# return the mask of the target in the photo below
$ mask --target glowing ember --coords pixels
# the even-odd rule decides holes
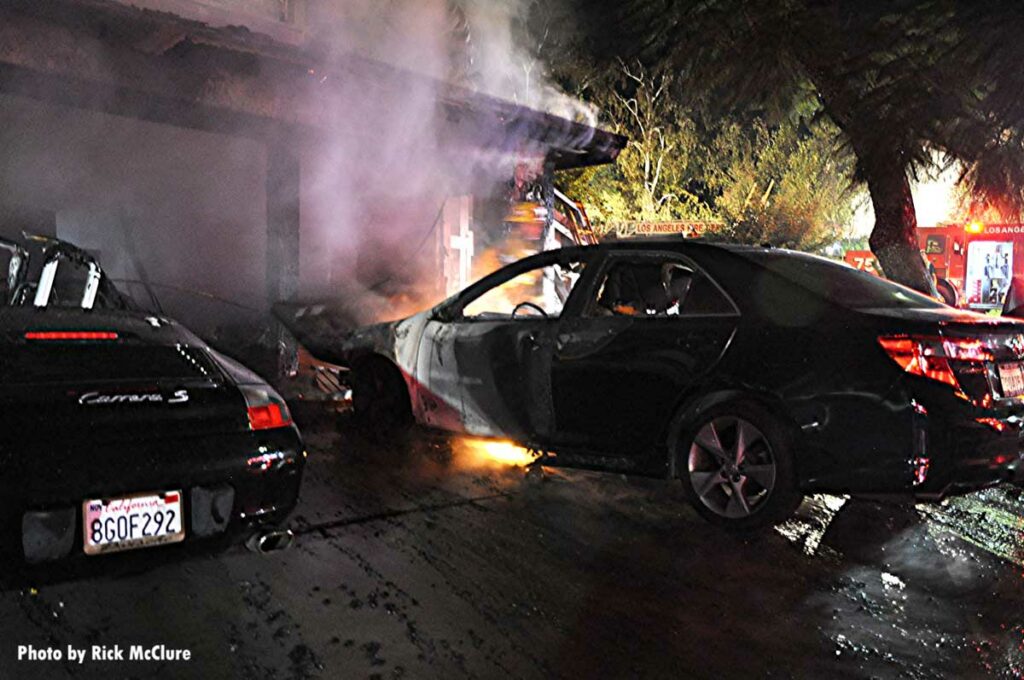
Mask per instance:
[[[454,443],[455,452],[468,463],[482,466],[498,464],[499,465],[524,467],[534,461],[536,457],[531,451],[510,441],[469,438],[459,438]]]

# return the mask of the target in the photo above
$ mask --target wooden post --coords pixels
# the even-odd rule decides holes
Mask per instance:
[[[268,304],[294,299],[298,292],[299,276],[300,204],[301,168],[297,143],[285,137],[271,139],[267,147],[266,197],[267,231],[266,264],[266,285]],[[276,340],[277,368],[277,379],[293,374],[297,369],[298,356],[296,343],[289,333],[279,324],[274,323],[274,336]]]

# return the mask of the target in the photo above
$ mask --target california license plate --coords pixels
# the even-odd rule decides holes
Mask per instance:
[[[999,373],[1004,397],[1015,397],[1024,394],[1024,371],[1019,363],[1008,363],[999,365]]]
[[[113,498],[86,500],[83,504],[83,521],[84,551],[88,556],[183,541],[185,536],[182,520],[181,491],[166,491]]]

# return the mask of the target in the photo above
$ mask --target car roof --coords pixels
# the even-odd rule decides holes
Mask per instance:
[[[700,238],[642,237],[608,240],[596,245],[578,246],[572,246],[560,249],[563,252],[609,252],[619,250],[669,250],[683,252],[690,250],[717,250],[740,254],[757,252],[794,253],[798,252],[766,245],[754,245],[731,243]]]

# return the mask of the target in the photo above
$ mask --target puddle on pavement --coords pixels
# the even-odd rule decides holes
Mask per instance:
[[[1024,506],[1020,490],[1010,487],[996,487],[967,495],[948,499],[941,504],[916,506],[919,513],[927,522],[932,533],[947,531],[970,544],[1019,567],[1024,567]]]

